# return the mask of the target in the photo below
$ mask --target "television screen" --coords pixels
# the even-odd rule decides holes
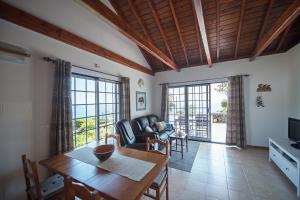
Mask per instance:
[[[300,120],[291,118],[289,118],[288,123],[288,136],[290,140],[291,138],[291,140],[299,142],[300,140]]]

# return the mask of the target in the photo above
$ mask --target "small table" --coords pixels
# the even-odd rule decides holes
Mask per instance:
[[[183,160],[183,146],[184,146],[183,142],[184,138],[186,142],[186,150],[188,153],[188,138],[186,133],[172,133],[174,134],[170,135],[170,140],[169,138],[170,146],[170,155],[171,157],[171,153],[172,151],[179,152],[181,152],[181,156]],[[176,149],[174,151],[172,148],[172,141],[175,140],[176,142],[176,147],[175,145]],[[182,141],[180,143],[181,150],[179,151],[177,149],[178,144],[178,140]]]

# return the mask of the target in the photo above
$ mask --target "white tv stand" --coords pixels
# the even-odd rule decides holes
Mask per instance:
[[[295,148],[290,145],[291,144],[289,140],[285,139],[269,138],[269,161],[273,161],[282,171],[291,181],[297,188],[297,195],[299,198],[300,194],[299,188],[300,184],[300,150],[299,150]]]

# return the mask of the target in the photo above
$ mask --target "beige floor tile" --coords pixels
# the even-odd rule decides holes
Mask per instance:
[[[240,150],[236,148],[228,147],[224,145],[208,143],[201,143],[192,168],[191,173],[175,169],[170,168],[169,172],[170,188],[170,200],[296,200],[296,188],[284,175],[273,162],[268,162],[268,151],[259,149],[251,148],[244,150]],[[148,198],[143,197],[142,200],[148,200]],[[164,194],[162,199],[166,199]]]
[[[230,200],[255,200],[255,198],[251,193],[243,192],[239,192],[234,190],[230,190],[229,188],[229,196]]]

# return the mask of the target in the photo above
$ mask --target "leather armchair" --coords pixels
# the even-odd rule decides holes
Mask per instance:
[[[133,131],[130,124],[128,120],[122,120],[116,123],[116,133],[120,135],[120,145],[128,148],[132,148],[146,151],[146,138],[143,136],[138,136],[134,135]],[[153,139],[153,134],[152,137]]]

